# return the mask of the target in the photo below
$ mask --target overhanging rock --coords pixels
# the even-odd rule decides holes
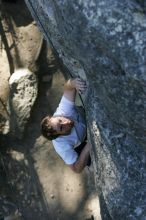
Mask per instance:
[[[89,125],[90,137],[93,147],[93,155],[96,183],[101,199],[101,206],[102,218],[107,220],[111,219],[118,220],[142,220],[146,219],[146,134],[146,42],[146,24],[145,5],[143,1],[93,0],[82,0],[78,1],[60,0],[25,0],[33,16],[37,22],[47,41],[50,42],[57,52],[60,58],[67,67],[73,76],[79,76],[88,81],[88,89],[84,103],[86,108],[87,120]]]

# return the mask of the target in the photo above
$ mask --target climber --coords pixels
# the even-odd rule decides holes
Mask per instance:
[[[65,83],[63,96],[56,111],[53,116],[48,116],[43,119],[41,124],[42,128],[42,132],[43,136],[50,140],[52,140],[55,150],[64,161],[74,172],[79,173],[83,170],[86,165],[90,165],[90,145],[86,139],[86,129],[85,113],[83,107],[79,107],[75,105],[75,101],[76,91],[81,92],[81,93],[85,92],[87,87],[85,82],[79,78],[70,79]]]

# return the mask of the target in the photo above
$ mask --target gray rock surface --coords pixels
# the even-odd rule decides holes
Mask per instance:
[[[29,120],[31,111],[37,96],[37,80],[36,75],[31,72],[27,69],[19,69],[14,72],[10,78],[9,82],[10,88],[9,104],[10,110],[10,133],[18,138],[21,138],[23,134],[25,127],[25,126],[28,121]]]
[[[88,86],[87,94],[83,97],[86,110],[89,129],[90,138],[93,148],[93,155],[92,155],[95,172],[96,185],[101,199],[101,209],[102,219],[125,220],[146,220],[146,151],[145,147],[146,143],[146,48],[146,17],[145,13],[146,7],[144,1],[124,0],[125,1],[111,0],[82,0],[78,1],[60,0],[36,0],[25,0],[32,14],[43,33],[46,40],[51,43],[60,58],[73,76],[78,76],[87,80]]]

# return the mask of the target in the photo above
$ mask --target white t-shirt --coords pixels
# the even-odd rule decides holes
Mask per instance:
[[[85,114],[82,112],[81,112],[79,108],[75,106],[75,103],[70,101],[65,97],[63,96],[57,109],[55,113],[54,112],[54,116],[62,116],[67,117],[73,120],[74,122],[74,126],[72,129],[70,134],[68,135],[64,135],[60,136],[54,140],[52,141],[55,149],[56,151],[66,164],[70,165],[76,162],[78,155],[74,149],[74,147],[78,146],[83,142],[86,135],[86,127]]]

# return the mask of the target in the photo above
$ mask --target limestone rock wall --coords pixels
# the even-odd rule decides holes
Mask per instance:
[[[101,199],[101,206],[102,218],[107,220],[111,219],[118,220],[146,220],[146,126],[146,28],[146,6],[144,1],[125,0],[121,1],[115,0],[80,0],[76,1],[62,0],[25,0],[28,7],[43,33],[46,40],[51,43],[60,58],[73,76],[79,76],[87,81],[88,85],[88,91],[84,98],[90,137],[91,142],[93,146],[93,161],[95,172],[96,185]]]

